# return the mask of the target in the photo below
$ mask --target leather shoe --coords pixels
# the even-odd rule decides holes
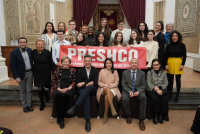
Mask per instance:
[[[163,124],[162,114],[160,114],[158,122],[161,124]]]
[[[156,113],[155,116],[153,120],[153,123],[156,124],[157,124],[158,120],[158,115]]]
[[[131,124],[132,120],[131,114],[129,117],[128,115],[126,122],[127,124]]]
[[[45,106],[45,104],[41,104],[40,107],[40,111],[43,111]]]
[[[74,106],[67,111],[68,114],[73,115],[74,115],[76,108],[75,104]]]
[[[64,127],[64,118],[61,118],[60,121],[60,128],[63,129]]]
[[[29,111],[27,107],[23,107],[23,111],[26,113]]]
[[[32,106],[28,106],[30,107],[27,107],[30,112],[34,111],[33,107]]]
[[[60,118],[57,118],[57,124],[60,125]]]
[[[143,120],[140,120],[139,122],[140,130],[143,131],[145,130],[145,126]]]
[[[85,129],[87,132],[91,131],[91,125],[90,120],[86,120]]]

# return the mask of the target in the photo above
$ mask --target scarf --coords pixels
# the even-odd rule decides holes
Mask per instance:
[[[168,33],[167,32],[164,34],[166,43],[168,45],[169,44],[169,40],[170,34],[175,30],[172,30],[172,32]]]
[[[38,55],[39,55],[45,50],[43,49],[42,51],[38,51],[37,49]]]

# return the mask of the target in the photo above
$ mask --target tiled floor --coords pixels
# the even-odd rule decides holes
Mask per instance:
[[[183,77],[181,79],[182,83],[181,84],[182,88],[200,88],[200,73],[196,72],[189,68],[185,67],[185,74],[181,76]],[[11,80],[1,83],[0,85],[18,85],[14,79],[12,78],[9,79]],[[175,88],[175,83],[174,86]]]
[[[14,134],[71,134],[81,134],[88,133],[84,130],[85,120],[82,118],[69,118],[65,119],[65,128],[61,130],[56,123],[56,119],[51,117],[51,113],[52,107],[46,107],[44,111],[39,111],[39,107],[35,105],[34,112],[24,113],[21,106],[8,106],[0,105],[0,127],[4,127],[8,128],[12,130]],[[169,110],[169,121],[164,121],[164,124],[160,124],[154,125],[151,120],[145,120],[146,129],[144,132],[140,131],[137,119],[133,119],[132,124],[126,124],[126,119],[120,119],[110,118],[107,124],[102,125],[102,119],[95,118],[91,119],[91,123],[92,129],[90,133],[93,134],[100,134],[98,133],[105,134],[193,134],[190,130],[196,111],[194,110]]]

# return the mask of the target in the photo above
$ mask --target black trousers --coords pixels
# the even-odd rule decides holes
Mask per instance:
[[[168,105],[168,97],[167,95],[163,96],[164,95],[159,95],[155,92],[147,91],[146,94],[149,99],[150,97],[151,103],[152,108],[155,114],[156,113],[163,113],[167,114],[169,110]]]
[[[56,104],[57,118],[64,118],[66,113],[66,109],[69,104],[70,100],[72,99],[73,95],[74,94],[72,90],[68,90],[67,92],[63,93],[59,92],[61,91],[55,90],[54,89],[53,94],[54,101]]]

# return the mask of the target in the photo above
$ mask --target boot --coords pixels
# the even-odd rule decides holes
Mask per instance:
[[[154,124],[157,124],[158,120],[158,115],[159,114],[155,113],[153,121]]]
[[[111,109],[112,116],[117,116],[116,110],[115,109],[113,105],[113,103],[108,104],[110,105],[110,109]]]
[[[108,119],[108,110],[105,110],[103,119],[102,120],[103,125],[104,124],[107,123]]]
[[[158,122],[161,124],[163,124],[162,113],[160,113]]]
[[[40,107],[40,111],[43,111],[45,106],[44,99],[44,97],[42,89],[40,90],[38,90],[40,102],[41,102]]]

